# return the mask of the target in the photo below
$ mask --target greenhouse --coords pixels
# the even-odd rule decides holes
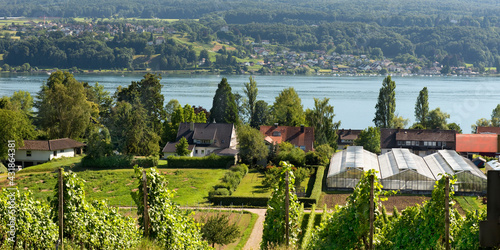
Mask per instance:
[[[353,189],[365,171],[372,169],[378,171],[377,176],[384,188],[390,190],[403,190],[409,192],[429,192],[433,190],[435,182],[445,174],[455,175],[458,180],[454,186],[456,192],[482,192],[486,191],[486,176],[469,160],[459,155],[454,150],[440,150],[434,154],[423,157],[411,153],[408,149],[400,148],[394,148],[390,151],[384,154],[378,156],[366,150],[359,146],[351,146],[344,150],[333,155],[327,177],[327,187],[330,189]]]

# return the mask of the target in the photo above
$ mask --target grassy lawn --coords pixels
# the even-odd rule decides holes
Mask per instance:
[[[132,169],[119,169],[117,170],[89,170],[77,172],[78,176],[86,181],[85,188],[87,199],[96,200],[107,199],[110,205],[117,206],[135,206],[130,192],[137,190],[138,182]],[[207,198],[209,189],[219,182],[227,170],[223,169],[184,169],[180,170],[172,169],[161,169],[160,172],[167,177],[169,182],[168,188],[176,191],[174,201],[182,206],[199,204],[203,205],[208,202]],[[16,176],[16,181],[20,190],[31,190],[34,194],[35,199],[45,200],[49,197],[54,196],[53,192],[57,179],[57,173],[45,172],[47,173],[33,173],[21,174]],[[7,182],[5,175],[0,178],[0,187],[6,187]]]
[[[75,157],[74,157],[54,159],[48,162],[30,167],[25,168],[18,172],[18,174],[32,173],[37,172],[48,172],[55,171],[60,167],[70,167],[68,166],[76,165],[80,163],[83,157],[84,156],[77,156]]]
[[[486,205],[482,204],[482,200],[474,196],[454,196],[455,199],[462,209],[469,212],[473,212],[477,210],[479,211],[484,210],[486,209]]]
[[[265,175],[255,170],[251,170],[242,180],[239,185],[235,192],[233,192],[232,196],[236,196],[259,197],[269,197],[273,191],[271,189],[267,189],[262,185],[262,181]]]

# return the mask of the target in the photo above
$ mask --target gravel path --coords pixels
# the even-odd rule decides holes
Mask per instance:
[[[262,239],[263,231],[263,225],[265,217],[266,209],[242,209],[249,211],[249,212],[257,214],[258,216],[252,232],[246,244],[243,249],[246,250],[256,250],[260,249],[260,244]]]

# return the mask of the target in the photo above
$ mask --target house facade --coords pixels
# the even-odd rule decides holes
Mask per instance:
[[[77,155],[82,154],[82,149],[85,145],[85,144],[72,139],[66,138],[61,139],[47,140],[24,140],[24,146],[16,150],[16,165],[20,165],[24,167],[32,166],[46,162],[55,159],[65,157],[73,157]]]
[[[347,147],[348,146],[353,146],[356,139],[358,139],[359,135],[363,130],[342,129],[341,130],[340,128],[337,132],[338,137],[337,144],[339,149],[343,149]]]
[[[276,145],[281,143],[285,141],[289,142],[295,146],[300,148],[306,152],[314,150],[313,146],[314,142],[314,131],[313,127],[308,127],[302,126],[298,127],[284,126],[278,126],[278,123],[273,126],[260,126],[260,132],[264,135],[266,143],[272,145]]]
[[[164,157],[165,158],[169,156],[176,155],[176,146],[181,138],[184,137],[188,140],[190,155],[192,157],[202,157],[214,153],[218,155],[235,156],[238,154],[237,145],[237,137],[234,124],[218,123],[180,123],[175,142],[168,142],[163,149]]]
[[[394,148],[407,148],[413,153],[422,156],[428,155],[437,152],[437,150],[456,150],[456,131],[452,130],[448,130],[434,129],[430,130],[410,129],[389,129],[381,128],[381,153],[383,154],[389,152]]]

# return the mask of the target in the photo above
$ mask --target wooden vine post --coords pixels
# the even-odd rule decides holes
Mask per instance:
[[[146,239],[149,235],[149,222],[148,203],[148,198],[147,179],[146,172],[147,171],[143,170],[143,175],[142,179],[143,185],[143,198],[144,216],[143,214],[144,222],[144,237],[146,237]]]
[[[450,250],[450,224],[449,205],[449,176],[446,176],[445,179],[445,246],[446,250]]]
[[[374,226],[374,181],[374,176],[373,174],[369,176],[370,186],[370,198],[369,217],[370,215],[369,221],[370,225],[369,244],[369,249],[374,249],[373,246]]]
[[[58,183],[58,196],[59,200],[58,209],[58,215],[59,235],[58,244],[60,247],[60,249],[64,249],[63,240],[63,219],[64,221],[63,215],[64,195],[63,197],[64,192],[63,181],[63,173],[62,168],[59,168]]]
[[[285,175],[286,180],[286,184],[285,191],[286,189],[285,200],[285,229],[286,245],[288,248],[289,244],[289,173],[290,172],[286,171],[286,177]]]

